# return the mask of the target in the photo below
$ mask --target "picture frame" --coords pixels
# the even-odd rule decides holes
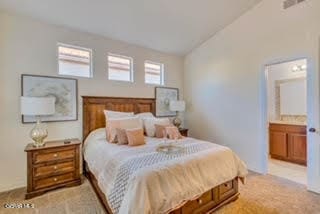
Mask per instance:
[[[38,97],[45,97],[52,96],[56,98],[55,105],[55,109],[56,111],[54,115],[41,117],[42,122],[50,122],[73,121],[78,121],[78,83],[77,79],[60,77],[50,76],[33,75],[27,74],[21,74],[21,96]],[[32,123],[36,122],[36,117],[23,115],[22,118],[22,123]]]
[[[173,100],[179,100],[179,90],[178,88],[166,87],[157,87],[155,88],[156,108],[156,116],[159,117],[175,117],[177,116],[177,112],[174,112],[170,111],[169,106],[170,101]]]

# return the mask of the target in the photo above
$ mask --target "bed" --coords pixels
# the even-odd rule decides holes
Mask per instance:
[[[126,98],[104,97],[92,97],[84,96],[83,101],[83,139],[86,139],[84,145],[84,171],[107,213],[111,214],[122,213],[168,213],[181,214],[194,213],[205,213],[216,209],[238,198],[238,182],[239,178],[243,181],[247,173],[247,169],[241,160],[228,148],[211,143],[190,138],[185,138],[178,142],[186,150],[183,155],[173,157],[155,152],[157,146],[163,143],[161,139],[147,138],[147,144],[138,148],[132,148],[107,143],[104,134],[105,120],[103,111],[107,110],[138,113],[147,112],[155,113],[155,99],[149,98]],[[139,166],[144,160],[146,165]],[[153,160],[155,164],[150,164]]]

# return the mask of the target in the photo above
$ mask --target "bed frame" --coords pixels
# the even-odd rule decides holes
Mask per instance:
[[[107,110],[127,112],[136,112],[134,113],[150,112],[155,113],[155,98],[131,98],[109,97],[103,97],[83,96],[83,140],[87,137],[90,132],[98,128],[105,127],[105,119],[103,110]],[[213,211],[228,203],[237,199],[239,195],[238,188],[238,178],[236,178],[217,186],[206,192],[196,199],[187,202],[181,207],[173,209],[170,213],[171,214],[207,213]],[[112,210],[108,204],[106,197],[99,187],[97,180],[88,167],[88,166],[84,159],[84,173],[90,182],[105,210],[107,214],[112,214]]]

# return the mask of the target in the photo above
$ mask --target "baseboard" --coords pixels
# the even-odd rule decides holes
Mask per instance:
[[[253,172],[264,175],[268,173],[263,169],[255,166],[250,166],[248,163],[248,167],[247,165],[249,171],[253,171]]]
[[[22,182],[18,182],[14,184],[12,184],[5,186],[0,185],[0,192],[5,192],[20,188],[22,188],[26,187],[26,185],[25,181],[20,181]]]
[[[17,180],[16,182],[12,182],[13,184],[6,185],[0,184],[0,192],[5,192],[20,188],[23,188],[27,186],[26,181],[24,180]],[[82,174],[82,169],[81,167],[80,176],[82,176],[83,172]]]
[[[309,191],[316,193],[316,194],[320,194],[320,187],[312,186],[308,186],[307,189]]]

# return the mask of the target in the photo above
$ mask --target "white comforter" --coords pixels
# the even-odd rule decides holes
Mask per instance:
[[[97,179],[100,188],[105,194],[109,204],[114,213],[126,214],[159,213],[167,213],[171,210],[175,209],[182,205],[187,201],[193,199],[212,188],[236,177],[245,177],[247,173],[246,166],[229,148],[215,144],[190,138],[185,138],[177,142],[177,145],[184,147],[184,151],[176,154],[167,154],[156,152],[157,145],[163,144],[163,140],[154,138],[146,138],[147,144],[143,146],[134,147],[114,145],[106,142],[105,133],[105,129],[98,129],[90,134],[85,143],[84,152],[84,157],[87,162],[90,169]]]

